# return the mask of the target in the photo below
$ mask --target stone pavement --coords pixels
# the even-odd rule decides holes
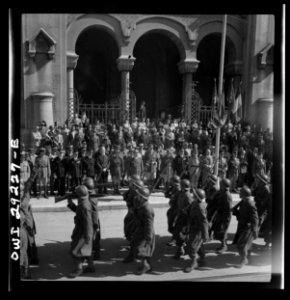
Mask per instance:
[[[55,197],[50,197],[47,199],[43,198],[38,199],[36,198],[31,198],[30,203],[32,207],[33,212],[58,212],[71,211],[67,207],[67,200],[60,201],[62,202],[55,203]],[[123,199],[122,195],[107,195],[105,196],[100,196],[98,204],[99,210],[103,210],[122,209],[126,208],[126,204]],[[149,198],[149,201],[155,208],[160,207],[167,207],[168,205],[169,199],[164,197],[164,192],[158,191],[151,194]],[[239,194],[232,194],[233,198],[233,204],[236,204],[239,200]],[[125,189],[121,189],[122,194],[127,190]]]

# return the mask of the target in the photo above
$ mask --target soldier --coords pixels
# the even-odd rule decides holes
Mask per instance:
[[[192,195],[190,193],[190,184],[189,180],[185,179],[184,178],[181,182],[181,192],[177,200],[177,207],[178,205],[177,215],[173,225],[174,227],[173,236],[176,241],[177,249],[176,253],[174,257],[175,259],[179,259],[181,256],[185,254],[184,248],[186,239],[182,234],[186,228],[187,224],[187,218],[185,213],[184,212],[189,206],[192,203],[193,199]]]
[[[100,149],[99,153],[96,156],[95,162],[98,179],[98,183],[99,183],[104,186],[100,186],[99,188],[99,192],[101,195],[103,190],[105,195],[106,193],[107,195],[107,188],[106,184],[108,183],[108,170],[110,162],[108,157],[106,154],[106,150],[104,146],[101,146]]]
[[[109,163],[110,167],[110,171],[114,188],[114,193],[120,195],[120,193],[119,189],[122,176],[124,173],[124,161],[120,153],[120,147],[119,145],[115,145],[115,150],[110,158]]]
[[[93,194],[94,192],[95,187],[93,179],[89,177],[88,177],[84,180],[83,184],[87,187],[89,195],[89,200],[92,206],[92,217],[94,234],[93,243],[93,251],[92,256],[93,254],[93,259],[97,260],[100,259],[100,249],[101,231],[101,227],[98,210],[98,201],[97,196]]]
[[[38,180],[40,191],[40,192],[37,198],[40,198],[41,194],[41,189],[43,186],[44,193],[44,197],[47,198],[48,198],[48,192],[47,194],[48,185],[48,181],[50,177],[51,174],[50,163],[49,159],[47,155],[45,155],[45,149],[41,147],[39,156],[37,158],[36,164],[40,169],[40,171],[38,175]]]
[[[181,182],[180,178],[176,175],[172,177],[170,186],[165,192],[165,196],[166,198],[170,198],[169,205],[170,207],[167,212],[168,228],[168,232],[172,234],[174,233],[174,220],[176,219],[178,212],[178,198],[181,192],[181,187],[180,182]],[[167,243],[168,246],[172,246],[176,245],[176,242],[172,236],[171,242]]]
[[[264,222],[269,212],[269,208],[271,201],[271,194],[270,190],[269,179],[267,175],[263,175],[257,174],[255,179],[256,185],[253,190],[253,195],[256,206],[259,219],[259,236],[263,237],[264,229]]]
[[[241,268],[246,264],[250,263],[252,241],[258,237],[258,216],[257,209],[255,205],[254,201],[251,200],[251,190],[245,185],[240,191],[240,198],[242,199],[233,209],[233,214],[237,217],[238,225],[236,233],[234,239],[233,244],[236,244],[239,254],[241,257],[240,265],[239,263],[236,267]]]
[[[128,211],[124,219],[124,234],[126,238],[129,242],[131,242],[133,234],[136,228],[136,224],[134,216],[133,203],[134,198],[137,194],[135,189],[139,186],[144,186],[143,182],[144,181],[140,180],[140,177],[136,175],[131,178],[131,179],[129,183],[129,189],[123,194],[123,198],[126,203],[128,210]],[[123,262],[127,264],[127,258],[125,258]],[[128,257],[128,262],[130,262],[132,258]]]
[[[76,188],[75,192],[78,198],[78,204],[77,206],[73,203],[71,198],[68,199],[68,206],[72,211],[76,212],[75,221],[75,227],[72,234],[71,251],[75,266],[75,270],[71,273],[69,275],[70,278],[74,278],[80,275],[84,272],[94,272],[95,270],[92,258],[93,240],[94,233],[92,215],[92,206],[89,200],[89,195],[88,190],[85,185],[81,185]],[[83,271],[83,264],[86,258],[88,261],[88,267]]]
[[[195,269],[199,267],[205,266],[205,252],[203,244],[205,242],[208,240],[208,225],[206,212],[205,193],[203,189],[193,190],[195,200],[191,204],[187,210],[189,227],[188,232],[189,230],[187,245],[187,252],[191,260],[188,267],[185,268],[184,272],[188,273]],[[199,256],[199,261],[197,261],[197,253]]]
[[[137,226],[132,238],[131,243],[131,247],[130,252],[133,259],[141,259],[141,265],[139,269],[137,274],[140,275],[152,271],[151,257],[152,257],[155,247],[154,219],[154,211],[150,204],[148,203],[148,199],[150,194],[148,189],[141,186],[136,189],[137,196],[136,194],[133,201],[134,213],[134,218],[135,216]]]
[[[227,237],[227,232],[230,224],[231,218],[232,212],[231,214],[232,204],[232,197],[229,191],[230,185],[230,179],[223,179],[220,184],[220,191],[215,195],[216,201],[216,211],[217,211],[215,219],[212,225],[211,229],[214,233],[214,238],[221,241],[221,246],[215,250],[219,253],[224,253],[227,249],[226,239]]]

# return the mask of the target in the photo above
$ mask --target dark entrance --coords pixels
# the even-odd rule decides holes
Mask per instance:
[[[218,84],[220,63],[221,41],[221,34],[215,33],[207,36],[201,41],[197,49],[197,58],[200,62],[197,71],[193,76],[194,81],[198,81],[196,89],[202,99],[202,105],[211,105],[214,85],[214,78],[216,78],[217,87],[218,89]],[[226,40],[225,59],[225,65],[227,65],[230,61],[234,61],[235,53],[235,49],[233,43],[227,36]],[[225,85],[224,87],[226,93],[230,82],[230,77],[224,72]]]
[[[82,98],[81,102],[88,104],[94,103],[95,104],[100,104],[116,100],[120,93],[120,79],[121,81],[120,73],[117,68],[116,60],[118,57],[118,48],[117,44],[111,35],[105,31],[95,27],[91,27],[84,31],[79,37],[76,44],[76,52],[79,56],[78,62],[74,74],[74,86],[78,93]]]
[[[159,32],[151,32],[141,37],[137,42],[134,48],[133,55],[136,59],[134,67],[131,73],[131,87],[136,94],[137,112],[142,101],[146,101],[147,111],[147,116],[151,118],[159,117],[161,112],[164,111],[173,115],[173,117],[178,117],[178,107],[181,106],[182,100],[182,75],[179,73],[177,64],[180,60],[178,49],[174,43],[170,39],[170,38]]]

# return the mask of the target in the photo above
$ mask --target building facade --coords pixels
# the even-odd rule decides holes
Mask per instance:
[[[25,140],[29,139],[30,131],[44,119],[48,125],[63,124],[75,110],[74,100],[76,93],[82,103],[99,104],[119,102],[122,111],[126,111],[130,90],[135,92],[137,109],[144,100],[146,104],[148,117],[155,118],[163,112],[177,116],[178,109],[183,103],[188,121],[190,121],[190,105],[192,97],[192,81],[204,105],[211,105],[215,77],[218,81],[220,49],[223,15],[154,15],[132,14],[23,14],[22,19],[22,57],[23,65],[21,111],[21,128],[22,136]],[[225,92],[233,78],[235,87],[242,83],[243,115],[247,120],[258,123],[272,131],[273,117],[273,75],[274,15],[228,15],[225,58]]]

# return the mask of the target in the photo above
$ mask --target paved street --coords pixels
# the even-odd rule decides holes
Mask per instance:
[[[102,240],[101,247],[102,249],[100,261],[95,261],[96,271],[94,274],[86,274],[74,279],[67,278],[67,275],[73,270],[72,260],[69,254],[70,236],[74,226],[73,221],[74,214],[68,211],[60,212],[34,212],[37,229],[36,241],[38,248],[40,262],[39,266],[32,266],[32,276],[34,280],[82,280],[82,281],[95,280],[125,281],[129,280],[138,281],[168,281],[166,280],[188,281],[269,281],[271,270],[271,251],[266,252],[258,251],[259,246],[264,244],[262,239],[255,240],[254,251],[253,264],[240,269],[234,267],[239,261],[235,246],[229,245],[228,252],[221,255],[217,255],[214,250],[219,245],[219,241],[213,241],[206,244],[207,258],[207,266],[201,269],[192,272],[188,274],[184,273],[183,269],[189,258],[186,256],[177,261],[172,258],[175,251],[175,247],[167,247],[165,243],[169,241],[170,237],[167,231],[166,214],[167,207],[154,208],[155,214],[156,248],[152,262],[157,274],[145,274],[141,276],[136,275],[135,273],[138,266],[138,262],[125,265],[121,262],[127,253],[126,247],[128,243],[123,237],[123,220],[126,213],[126,209],[106,210],[100,211]],[[230,245],[237,225],[235,216],[233,216],[229,231],[229,243]]]

